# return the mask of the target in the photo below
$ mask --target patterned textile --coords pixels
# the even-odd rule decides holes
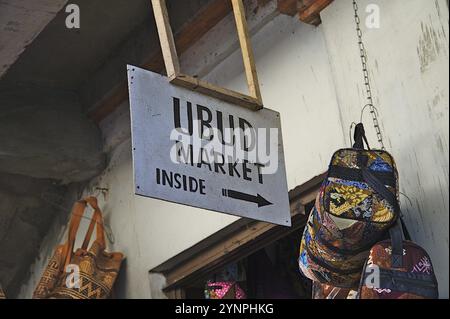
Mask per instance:
[[[48,297],[50,293],[54,290],[56,285],[58,284],[58,280],[62,272],[62,269],[65,261],[65,257],[66,245],[61,245],[56,248],[54,253],[42,275],[39,283],[35,289],[33,296],[34,299],[43,299]]]
[[[386,240],[375,245],[371,250],[364,270],[359,291],[359,299],[431,299],[438,298],[438,285],[430,258],[426,252],[419,246],[410,241],[403,241],[403,267],[397,269],[392,267],[392,255],[391,240]],[[379,282],[374,281],[379,277]]]
[[[72,212],[72,218],[69,225],[68,238],[66,243],[57,247],[34,292],[33,298],[38,299],[104,299],[109,297],[114,283],[116,279],[123,259],[123,255],[117,252],[108,254],[105,250],[106,245],[105,240],[102,214],[97,204],[97,200],[93,197],[89,197],[76,203]],[[94,208],[94,212],[85,238],[82,247],[77,249],[73,254],[73,248],[75,241],[78,228],[87,204]],[[86,247],[89,245],[94,228],[96,228],[97,232],[95,240],[89,249]]]
[[[347,288],[342,288],[334,287],[330,285],[322,284],[318,282],[313,282],[312,287],[312,299],[353,299],[352,295],[358,292],[355,291]]]
[[[235,282],[229,281],[223,282],[208,282],[205,291],[205,295],[206,299],[246,299],[247,297],[245,293],[241,287]]]
[[[304,231],[300,248],[299,267],[302,274],[314,281],[342,288],[358,288],[362,268],[372,246],[378,241],[384,239],[387,231],[397,218],[398,212],[388,201],[370,187],[363,177],[363,170],[369,170],[398,200],[398,176],[394,160],[387,152],[379,150],[341,149],[334,153],[330,163],[328,175],[324,181],[316,198],[316,202]]]
[[[105,299],[109,297],[114,283],[117,277],[121,262],[123,257],[114,253],[111,254],[104,251],[98,242],[94,242],[88,252],[81,249],[77,250],[72,258],[70,263],[79,266],[80,272],[78,285],[68,288],[65,283],[71,274],[67,272],[60,280],[57,286],[49,296],[49,298],[62,299]]]
[[[316,229],[319,229],[318,222],[315,216],[319,215],[318,211],[314,208],[311,214],[303,235],[303,239],[300,246],[299,265],[301,273],[314,281],[322,283],[326,283],[336,287],[349,288],[357,287],[360,279],[362,266],[369,253],[363,252],[350,255],[340,253],[325,246],[318,236]],[[337,238],[332,242],[333,246],[338,246],[345,240]]]

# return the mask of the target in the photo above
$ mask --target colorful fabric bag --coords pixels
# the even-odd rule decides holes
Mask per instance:
[[[318,282],[313,282],[312,285],[312,299],[351,299],[350,296],[356,292],[348,288],[342,288],[334,287],[330,285],[322,284]]]
[[[431,259],[425,250],[411,241],[403,240],[403,236],[401,232],[401,227],[397,224],[391,231],[391,239],[380,242],[373,246],[371,250],[362,274],[358,295],[360,299],[434,299],[438,298],[438,284],[431,261]]]
[[[307,277],[318,282],[344,288],[357,288],[360,281],[362,269],[371,247],[377,242],[386,238],[388,229],[394,224],[399,215],[398,192],[398,175],[395,162],[391,155],[383,150],[370,150],[367,144],[362,124],[357,124],[355,131],[355,143],[353,148],[341,149],[334,153],[331,160],[327,176],[322,185],[304,231],[300,248],[299,263],[300,271]],[[368,149],[364,149],[363,140],[365,141]]]
[[[58,246],[53,256],[43,274],[33,294],[33,298],[40,299],[44,298],[55,299],[105,299],[109,297],[114,283],[116,279],[124,256],[119,252],[109,253],[105,251],[106,246],[102,214],[95,197],[89,197],[75,203],[73,210],[68,232],[68,239],[65,244]],[[77,232],[86,207],[89,204],[94,210],[94,212],[87,232],[83,242],[82,247],[73,252]],[[78,268],[78,282],[73,282],[70,280],[74,273],[66,266],[72,266],[70,269]],[[96,229],[96,239],[88,250],[88,247],[95,227]]]
[[[205,292],[205,298],[208,299],[245,299],[247,298],[246,294],[242,288],[235,282],[230,281],[220,282],[213,282],[209,281],[206,285]]]

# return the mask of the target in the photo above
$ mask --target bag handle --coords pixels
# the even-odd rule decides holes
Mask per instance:
[[[73,250],[79,226],[82,219],[85,211],[88,204],[94,209],[94,212],[89,225],[88,230],[85,237],[83,242],[82,249],[86,250],[89,243],[91,239],[94,227],[96,226],[96,240],[102,248],[106,247],[102,214],[95,197],[87,197],[87,198],[77,201],[74,206],[72,210],[72,217],[69,226],[68,239],[65,245],[65,257],[64,270],[67,266],[69,264],[73,254]]]
[[[354,141],[353,148],[362,149],[364,149],[364,142],[365,142],[367,149],[370,150],[370,146],[369,146],[367,138],[366,138],[364,126],[362,123],[357,123],[359,124],[356,124],[354,132]]]
[[[103,220],[102,213],[98,205],[97,199],[94,197],[89,197],[84,200],[94,209],[93,219],[92,217],[89,227],[82,245],[82,249],[87,250],[88,246],[91,239],[94,227],[96,226],[96,240],[102,248],[106,248],[106,245],[104,231],[104,225]]]
[[[403,266],[403,240],[404,236],[402,228],[402,221],[399,217],[393,227],[391,227],[389,231],[391,239],[392,255],[392,267],[395,268],[402,268]]]
[[[404,236],[403,227],[406,231],[406,227],[401,217],[401,212],[399,204],[395,195],[387,189],[385,185],[380,181],[371,173],[369,169],[363,167],[362,172],[364,181],[374,190],[384,198],[389,204],[393,206],[394,210],[396,213],[396,219],[393,225],[389,230],[390,235],[391,239],[392,255],[392,268],[403,268],[403,242]]]

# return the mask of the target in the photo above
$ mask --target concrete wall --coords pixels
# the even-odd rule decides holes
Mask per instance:
[[[36,1],[18,0],[5,0],[0,3],[0,36],[1,40],[0,51],[0,61],[2,61],[0,68],[0,79],[26,48],[51,20],[68,0],[40,0]]]
[[[352,121],[358,120],[362,102],[358,58],[351,26],[351,2],[338,0],[323,15],[324,24],[317,28],[300,23],[297,17],[277,16],[256,30],[252,38],[265,106],[281,112],[289,190],[326,170],[330,156],[335,149],[348,145],[348,127]],[[448,217],[444,214],[448,209],[448,200],[439,198],[441,193],[448,194],[448,128],[443,123],[448,117],[448,74],[442,71],[448,69],[447,45],[438,42],[441,48],[435,60],[430,62],[426,72],[434,72],[427,76],[421,71],[416,48],[409,52],[401,52],[394,46],[397,41],[382,42],[373,35],[367,37],[370,56],[379,58],[375,85],[377,96],[387,99],[380,109],[389,149],[393,151],[400,169],[402,189],[412,200],[413,207],[404,207],[415,239],[430,251],[441,281],[442,297],[448,296],[448,263],[443,256],[448,253]],[[109,155],[109,165],[102,175],[92,181],[84,194],[98,194],[107,224],[111,230],[109,238],[110,249],[123,251],[128,257],[119,282],[120,297],[135,298],[161,297],[155,286],[161,284],[160,280],[150,281],[147,271],[234,221],[235,217],[151,199],[133,196],[128,104],[124,103],[116,112],[102,123],[106,151]],[[413,43],[412,38],[419,40],[422,34],[419,21],[428,14],[437,14],[433,2],[416,0],[410,2],[418,14],[412,14],[399,10],[401,0],[380,2],[383,10],[396,12],[385,18],[386,27],[399,20],[396,32],[401,32],[407,46]],[[212,68],[190,60],[191,74],[196,71],[191,67],[197,65],[209,71],[206,76],[208,80],[236,90],[246,91],[240,51],[231,52],[224,58],[222,52],[216,52],[222,59],[212,62]],[[33,266],[33,277],[23,286],[21,297],[29,297],[42,269],[42,261]],[[403,58],[407,57],[408,68],[389,61],[389,57]],[[195,54],[191,51],[186,53],[192,59],[202,59],[201,50]],[[40,258],[44,260],[49,257],[48,246],[43,248]],[[207,52],[213,55],[211,47],[221,49],[213,40]],[[437,135],[441,135],[442,152],[436,144]],[[447,14],[442,5],[440,21],[444,21]],[[420,27],[412,32],[410,25],[418,22]],[[227,26],[222,24],[210,32],[214,33]],[[431,86],[421,91],[414,85]],[[103,195],[96,187],[109,189]],[[405,76],[403,87],[397,77]],[[419,68],[419,73],[411,75],[414,67]],[[395,105],[399,110],[389,109],[387,105]],[[433,111],[428,114],[427,100]],[[417,173],[422,184],[418,186]],[[344,31],[349,33],[344,40]]]
[[[445,0],[433,1],[423,0],[395,1],[390,0],[360,1],[360,11],[364,22],[366,4],[377,3],[380,8],[380,29],[363,29],[376,105],[378,109],[386,147],[396,159],[400,175],[400,189],[410,200],[402,195],[401,202],[406,222],[413,239],[430,253],[440,284],[441,297],[448,297],[449,271],[449,202],[448,198],[449,182],[449,83],[448,6]],[[337,93],[342,129],[347,130],[350,123],[359,120],[361,107],[365,104],[361,69],[354,25],[351,0],[334,1],[322,14],[323,27]],[[378,147],[372,126],[369,111],[364,115],[364,122],[374,147]]]

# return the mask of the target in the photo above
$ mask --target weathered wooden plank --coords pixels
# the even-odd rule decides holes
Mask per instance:
[[[320,16],[320,12],[332,2],[332,0],[277,0],[278,9],[280,13],[288,15],[293,16],[298,13],[299,15],[299,19],[303,22],[317,26],[321,23]]]
[[[173,35],[166,4],[166,0],[152,0],[153,11],[158,32],[160,41],[161,48],[166,70],[167,76],[170,78],[176,77],[180,72],[180,68],[178,56]]]
[[[249,95],[261,102],[262,100],[260,88],[254,58],[254,56],[248,32],[248,27],[247,22],[245,16],[245,9],[242,0],[232,0],[233,10],[235,18],[237,30],[238,35],[242,54],[249,92]]]
[[[223,88],[187,75],[181,74],[171,80],[171,83],[196,91],[203,93],[207,95],[212,96],[225,101],[248,108],[255,111],[261,109],[262,105],[261,101],[251,96],[245,95],[238,92]]]
[[[281,14],[290,15],[288,16],[293,16],[298,13],[298,8],[299,0],[277,0],[277,4],[278,10]]]
[[[299,14],[299,19],[303,22],[316,25],[320,24],[320,12],[328,6],[333,0],[301,0],[302,4],[300,5]]]

